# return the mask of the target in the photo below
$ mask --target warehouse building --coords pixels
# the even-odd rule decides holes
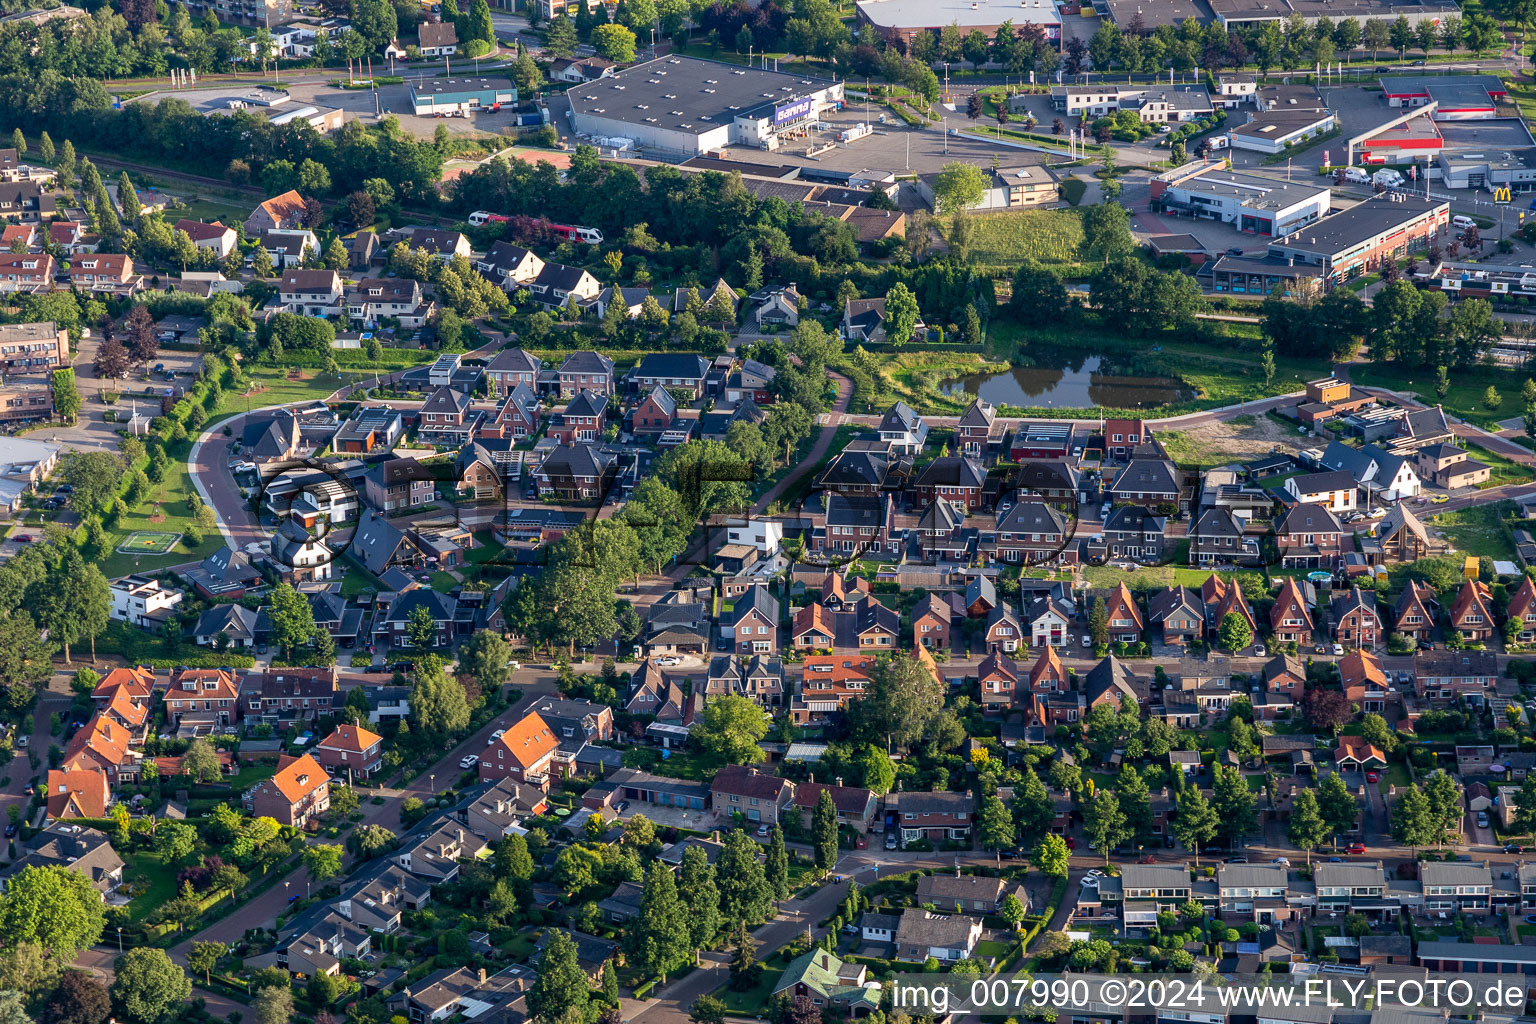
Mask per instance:
[[[1108,18],[1120,31],[1140,35],[1150,34],[1163,25],[1178,27],[1189,17],[1203,24],[1210,20],[1210,13],[1193,0],[1093,0],[1092,7],[1097,16]]]
[[[637,148],[671,154],[700,155],[736,145],[774,151],[794,139],[806,137],[825,112],[842,108],[844,83],[688,57],[668,56],[649,61],[567,91],[574,128],[579,135],[590,138],[628,141]]]
[[[1244,174],[1219,165],[1196,161],[1156,176],[1151,183],[1151,200],[1166,213],[1231,224],[1242,232],[1282,237],[1325,216],[1331,210],[1331,190],[1325,186],[1301,182],[1288,182]]]
[[[1492,75],[1433,76],[1412,75],[1383,77],[1378,81],[1390,107],[1415,107],[1436,104],[1432,115],[1436,121],[1479,119],[1489,119],[1497,117],[1497,104],[1507,99],[1507,90],[1502,80]]]
[[[1271,241],[1267,254],[1271,259],[1321,269],[1325,289],[1372,271],[1383,259],[1398,259],[1415,250],[1427,248],[1434,237],[1448,228],[1450,216],[1448,202],[1397,193],[1378,196],[1325,217],[1301,230]]]
[[[1330,111],[1306,111],[1285,109],[1251,114],[1247,122],[1229,129],[1227,133],[1228,143],[1231,148],[1248,150],[1275,156],[1307,140],[1331,131],[1338,123]]]
[[[1217,21],[1225,29],[1262,26],[1266,22],[1284,23],[1294,16],[1300,16],[1309,27],[1326,17],[1335,24],[1345,19],[1353,19],[1357,22],[1380,21],[1392,22],[1402,15],[1412,26],[1426,20],[1438,26],[1443,18],[1460,15],[1460,7],[1452,0],[1291,0],[1278,4],[1270,0],[1208,0]]]
[[[1061,20],[1054,0],[858,0],[857,10],[860,23],[871,26],[890,42],[898,40],[909,43],[913,37],[925,33],[937,37],[944,27],[955,25],[964,36],[973,30],[981,30],[990,40],[1002,24],[1011,22],[1016,32],[1027,26],[1039,26],[1046,39],[1054,42],[1060,40]]]
[[[509,78],[455,77],[436,79],[412,79],[409,84],[413,113],[418,116],[431,116],[437,114],[468,114],[476,110],[489,108],[499,104],[512,104],[517,102],[517,90]]]

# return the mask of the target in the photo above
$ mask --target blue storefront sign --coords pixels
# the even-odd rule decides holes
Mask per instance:
[[[774,112],[773,125],[777,127],[805,116],[811,113],[813,103],[810,98],[803,98],[776,107]]]

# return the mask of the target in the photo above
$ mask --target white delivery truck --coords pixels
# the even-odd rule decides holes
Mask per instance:
[[[1372,177],[1372,182],[1390,188],[1402,187],[1405,180],[1398,171],[1388,168],[1383,168],[1375,173]]]
[[[1371,180],[1370,176],[1364,168],[1351,166],[1346,169],[1344,175],[1346,181],[1351,183],[1362,184],[1368,184]]]

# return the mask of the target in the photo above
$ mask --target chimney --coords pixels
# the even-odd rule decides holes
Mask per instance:
[[[458,843],[462,844],[464,840],[464,831],[462,828],[458,828],[456,831]]]
[[[718,829],[712,831],[711,836],[712,840],[716,842],[720,842],[720,833]]]
[[[484,985],[487,980],[487,970],[483,967],[478,970],[478,980],[479,984]]]
[[[814,773],[810,773],[808,776],[809,783],[813,784],[817,781],[815,779]]]

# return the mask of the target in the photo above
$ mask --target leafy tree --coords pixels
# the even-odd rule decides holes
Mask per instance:
[[[1354,712],[1352,705],[1341,692],[1314,688],[1305,698],[1304,709],[1308,721],[1317,728],[1329,730],[1334,735],[1353,718]]]
[[[222,763],[213,747],[205,738],[200,737],[193,740],[183,756],[182,771],[196,782],[205,784],[218,781],[222,774]]]
[[[774,896],[762,867],[757,858],[758,847],[742,830],[736,829],[726,833],[723,849],[716,863],[716,885],[720,892],[720,906],[722,917],[728,921],[744,920],[754,924],[768,918]]]
[[[1045,786],[1037,774],[1033,765],[1027,765],[1015,790],[1014,801],[1011,808],[1014,821],[1017,827],[1020,843],[1026,848],[1034,848],[1047,834],[1054,819],[1054,809]]]
[[[67,970],[59,978],[58,985],[49,996],[44,1006],[43,1017],[45,1024],[104,1024],[111,1012],[111,1001],[105,986],[85,971]]]
[[[1084,260],[1097,260],[1106,264],[1111,260],[1129,255],[1134,249],[1135,243],[1130,231],[1129,216],[1125,208],[1116,204],[1104,203],[1085,208],[1082,215],[1084,234],[1081,250]]]
[[[359,860],[366,860],[385,852],[392,846],[395,840],[395,834],[384,826],[375,824],[365,824],[356,829],[349,838],[348,845]]]
[[[887,292],[884,327],[887,339],[891,344],[899,348],[911,340],[920,317],[920,312],[917,300],[905,283],[898,282]]]
[[[1417,785],[1412,785],[1402,793],[1392,807],[1390,827],[1392,837],[1396,842],[1416,850],[1443,841],[1443,833],[1429,800]]]
[[[1301,791],[1293,802],[1287,824],[1287,833],[1292,844],[1306,853],[1309,866],[1312,851],[1322,844],[1329,832],[1328,824],[1321,814],[1319,802],[1314,791],[1309,788]]]
[[[179,861],[188,856],[196,849],[198,839],[197,830],[191,825],[177,821],[167,821],[159,824],[155,830],[154,841],[155,848],[167,864]]]
[[[75,372],[71,367],[52,371],[52,381],[55,410],[61,421],[67,424],[74,423],[82,406],[82,400],[76,385]]]
[[[689,962],[694,948],[685,909],[680,902],[671,867],[654,861],[646,872],[638,915],[628,925],[624,938],[627,961],[644,975],[665,980],[666,976]]]
[[[761,708],[747,697],[729,695],[708,701],[697,718],[691,740],[709,761],[717,765],[732,764],[754,764],[767,759],[758,743],[767,733],[769,724]]]
[[[591,44],[600,56],[615,63],[626,64],[634,61],[636,38],[633,31],[623,26],[610,24],[596,26],[591,33]]]
[[[1436,846],[1442,846],[1446,832],[1461,832],[1464,804],[1460,788],[1452,777],[1442,769],[1428,775],[1423,785],[1423,792],[1430,805],[1433,818],[1438,827],[1435,839]]]
[[[191,983],[182,968],[170,959],[164,950],[152,947],[141,947],[130,950],[115,961],[115,978],[111,987],[112,999],[122,1016],[138,1024],[160,1024],[176,1015],[190,996]]]
[[[897,750],[907,751],[925,734],[943,706],[946,686],[921,663],[912,658],[897,656],[878,661],[872,674],[870,699],[853,702],[846,713],[850,721],[850,730],[857,741],[886,747],[888,743]]]
[[[1536,839],[1536,776],[1527,775],[1516,795],[1512,825],[1515,834],[1521,834]]]
[[[469,723],[470,710],[464,687],[454,678],[448,677],[435,657],[428,656],[416,666],[413,686],[409,699],[413,728],[435,741],[440,742],[463,730]]]
[[[696,949],[706,946],[712,942],[720,928],[719,893],[715,883],[715,867],[709,863],[705,850],[693,845],[685,851],[679,870],[677,887],[680,904],[685,908],[691,946]]]
[[[1097,649],[1107,647],[1109,641],[1107,605],[1103,597],[1099,597],[1094,602],[1089,612],[1087,623],[1090,638]]]
[[[1052,877],[1066,877],[1069,869],[1071,852],[1063,837],[1053,834],[1047,834],[1042,839],[1032,855],[1032,863],[1046,875]]]
[[[787,849],[785,845],[783,829],[776,823],[772,830],[766,854],[765,879],[770,889],[772,900],[779,901],[788,899],[791,893],[789,881]]]
[[[829,789],[823,788],[819,795],[817,804],[813,812],[812,829],[812,844],[816,867],[827,871],[836,865],[838,853],[838,837],[837,812],[834,800]]]
[[[265,985],[254,989],[253,1014],[256,1024],[287,1024],[293,1017],[293,993],[289,985],[285,983]]]
[[[692,1024],[724,1024],[727,1010],[725,1003],[719,999],[709,995],[702,995],[694,1000],[689,1009],[689,1018]]]
[[[83,874],[55,866],[45,867],[25,866],[11,876],[0,898],[0,932],[9,944],[36,943],[61,964],[71,963],[80,950],[96,944],[104,928],[105,912],[101,895]]]
[[[579,41],[576,27],[570,18],[562,16],[552,19],[545,36],[545,48],[552,56],[566,58],[572,57]]]
[[[1253,632],[1246,619],[1236,612],[1229,612],[1223,617],[1218,630],[1218,642],[1221,647],[1234,653],[1247,648],[1253,641]]]
[[[490,630],[480,630],[471,636],[460,649],[458,671],[474,676],[483,692],[489,692],[505,685],[512,677],[511,660],[512,650],[510,644],[499,634]]]
[[[1217,765],[1214,770],[1213,807],[1220,821],[1218,834],[1230,844],[1237,844],[1257,826],[1257,819],[1254,794],[1240,770],[1233,766]]]
[[[1006,805],[995,794],[986,797],[982,802],[979,820],[979,833],[983,847],[1000,853],[1003,849],[1013,847],[1016,840],[1016,831],[1013,819]]]
[[[1338,835],[1347,832],[1355,826],[1359,813],[1356,801],[1341,777],[1336,773],[1331,773],[1323,778],[1318,788],[1318,801],[1320,811],[1336,844]]]
[[[285,658],[292,660],[300,646],[308,644],[315,635],[316,627],[311,606],[307,598],[299,594],[291,584],[279,583],[271,592],[268,615],[270,620],[273,640],[283,649]]]
[[[754,942],[745,921],[738,921],[734,937],[735,954],[733,955],[730,967],[733,987],[742,988],[750,987],[757,974],[757,961]]]
[[[957,161],[944,164],[933,184],[934,210],[940,216],[948,216],[975,208],[983,201],[988,185],[987,175],[981,168],[973,164]]]
[[[578,962],[576,947],[568,932],[552,928],[540,958],[536,977],[527,997],[528,1011],[535,1019],[550,1024],[571,1019],[581,1019],[587,1008],[590,997],[589,983]]]
[[[1021,900],[1014,893],[1010,892],[1005,896],[999,910],[999,915],[1013,928],[1017,931],[1027,913]]]
[[[1215,810],[1197,787],[1190,787],[1180,794],[1177,801],[1178,813],[1170,824],[1173,834],[1186,848],[1195,854],[1195,862],[1198,867],[1200,853],[1205,845],[1216,835],[1221,822]]]
[[[1100,791],[1084,808],[1084,831],[1096,848],[1104,854],[1107,867],[1111,850],[1131,838],[1132,834],[1126,817],[1115,794],[1109,791]]]
[[[205,975],[205,985],[210,983],[212,970],[217,966],[218,962],[228,951],[228,946],[224,943],[216,941],[195,941],[190,945],[187,955],[187,964],[190,969]]]
[[[1133,765],[1127,764],[1118,773],[1115,788],[1115,793],[1126,816],[1134,840],[1143,845],[1151,839],[1152,817],[1149,786]]]
[[[305,847],[302,858],[305,867],[316,882],[323,882],[340,873],[342,867],[343,849],[340,845],[328,844],[318,844]]]

